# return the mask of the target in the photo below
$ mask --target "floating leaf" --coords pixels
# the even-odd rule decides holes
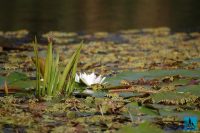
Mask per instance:
[[[5,81],[5,77],[0,76],[0,88],[2,88],[2,86],[3,86]]]
[[[154,115],[152,116],[159,115],[158,110],[154,108],[149,108],[142,105],[140,107],[137,102],[133,102],[126,105],[126,106],[131,114],[132,115],[152,115],[150,116]]]
[[[107,82],[113,85],[119,85],[120,81],[123,80],[135,80],[143,78],[146,79],[153,79],[158,78],[158,79],[163,77],[171,75],[171,76],[175,75],[179,75],[187,77],[195,77],[200,78],[200,70],[196,69],[198,70],[186,70],[180,69],[176,69],[174,70],[153,70],[141,72],[131,72],[133,71],[124,72],[120,73],[115,76],[111,78],[107,78],[105,82]]]
[[[0,77],[0,92],[4,93],[6,91],[2,91],[5,89],[5,84],[1,84],[6,80],[6,84],[8,91],[9,95],[11,93],[22,92],[26,92],[28,88],[29,89],[35,87],[35,82],[34,80],[30,80],[26,74],[18,72],[14,72],[10,73],[7,77]]]
[[[9,87],[23,90],[26,89],[34,88],[36,86],[35,81],[36,80],[24,80],[26,81],[21,80],[16,82],[15,82],[11,84],[9,84]]]
[[[196,96],[200,97],[200,85],[189,85],[191,86],[179,87],[177,90],[177,92],[180,93],[189,93]]]
[[[190,94],[188,93],[183,93],[185,94],[174,92],[160,92],[162,93],[153,94],[151,95],[152,101],[153,99],[153,102],[157,103],[172,104],[185,104],[189,102],[193,102],[199,97]]]
[[[136,127],[126,126],[122,128],[117,132],[119,133],[164,133],[164,131],[158,127],[148,122],[145,122]]]
[[[13,72],[9,74],[6,79],[9,85],[9,83],[11,83],[22,80],[26,80],[29,79],[27,75],[24,73],[17,72]]]

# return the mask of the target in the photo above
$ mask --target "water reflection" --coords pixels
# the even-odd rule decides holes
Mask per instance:
[[[10,1],[0,0],[0,30],[15,30],[25,28],[33,32],[45,32],[50,30],[71,31],[84,31],[88,32],[101,31],[117,31],[122,29],[139,28],[143,28],[165,26],[171,27],[172,29],[177,31],[182,30],[188,29],[195,30],[199,30],[200,25],[200,12],[198,11],[200,7],[200,1],[196,0],[170,0],[166,1],[160,0],[155,0],[151,1],[147,0],[60,0],[56,1],[44,0],[15,0],[11,2]]]

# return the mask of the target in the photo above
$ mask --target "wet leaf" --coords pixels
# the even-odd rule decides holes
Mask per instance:
[[[191,93],[189,94],[194,95],[200,97],[200,85],[188,85],[190,86],[181,87],[180,86],[177,90],[178,93]]]
[[[2,87],[3,86],[5,81],[5,77],[0,76],[0,85],[1,89]]]
[[[34,80],[27,80],[23,81],[25,80],[21,80],[16,82],[15,82],[9,85],[10,88],[23,89],[21,90],[25,89],[23,90],[29,90],[34,89],[36,85]]]
[[[25,80],[29,79],[27,75],[24,73],[17,72],[13,72],[9,74],[6,79],[9,85],[11,82],[11,84],[17,81],[24,80]]]
[[[34,88],[35,86],[35,82],[34,80],[30,80],[26,74],[18,72],[14,72],[10,73],[7,77],[3,77],[1,78],[0,76],[0,82],[4,82],[2,81],[6,80],[8,91],[8,93],[25,92],[29,90]],[[5,86],[1,85],[0,92],[2,92],[2,90],[4,87]]]
[[[159,115],[159,113],[157,109],[153,108],[149,108],[146,106],[147,107],[143,106],[139,106],[138,103],[134,102],[127,104],[126,106],[131,114],[132,115],[136,116],[145,115],[149,115],[154,116]]]
[[[174,70],[153,70],[141,72],[134,72],[128,71],[130,72],[124,72],[120,73],[113,77],[106,80],[108,81],[105,81],[113,85],[119,85],[120,81],[123,80],[135,80],[143,78],[146,79],[151,79],[160,78],[171,75],[179,75],[187,77],[196,77],[200,78],[200,70],[189,70],[178,69]]]
[[[185,104],[190,102],[194,102],[198,97],[187,93],[182,94],[184,93],[170,92],[160,92],[162,93],[152,94],[151,97],[154,103],[172,104]]]
[[[119,133],[163,133],[165,132],[158,127],[150,123],[146,122],[143,123],[136,127],[128,126],[126,126],[122,128],[117,132]]]

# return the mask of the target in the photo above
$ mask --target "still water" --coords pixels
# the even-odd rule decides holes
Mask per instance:
[[[10,30],[27,29],[35,34],[42,33],[52,30],[64,31],[69,32],[82,32],[80,31],[89,32],[104,31],[113,32],[121,30],[136,28],[150,28],[155,27],[166,26],[171,28],[175,31],[200,31],[200,0],[11,0],[0,0],[0,30],[6,31]]]

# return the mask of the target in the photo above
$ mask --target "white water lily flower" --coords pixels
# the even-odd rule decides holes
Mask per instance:
[[[102,77],[101,75],[99,76],[97,76],[93,73],[89,74],[83,73],[78,74],[80,75],[76,74],[75,79],[76,82],[80,83],[81,81],[88,86],[90,86],[94,84],[103,84],[103,80],[104,81],[106,77]]]

